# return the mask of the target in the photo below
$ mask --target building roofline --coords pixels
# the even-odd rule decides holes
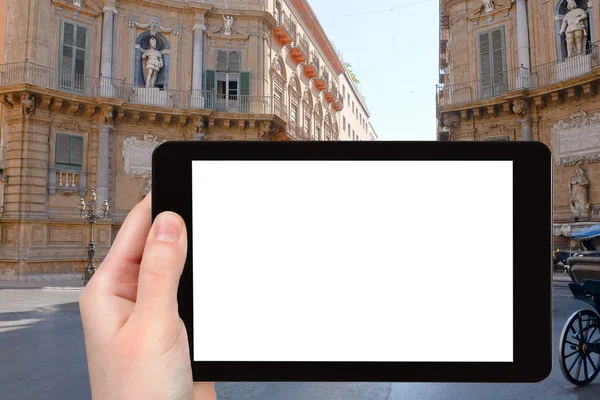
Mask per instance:
[[[329,39],[325,33],[319,21],[307,0],[290,0],[291,2],[298,11],[307,26],[310,28],[318,43],[333,66],[337,74],[339,75],[343,73],[343,66],[337,55],[335,50]]]
[[[355,83],[350,76],[347,69],[344,64],[343,62],[342,65],[344,69],[344,74],[346,78],[346,80],[350,83],[355,94],[358,99],[362,105],[368,117],[369,119],[370,117],[370,113],[367,105],[362,96],[362,95],[356,86]]]

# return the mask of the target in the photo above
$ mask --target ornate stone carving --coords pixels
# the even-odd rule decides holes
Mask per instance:
[[[160,24],[160,18],[152,17],[148,23],[141,23],[137,21],[134,16],[130,16],[128,20],[128,26],[132,28],[137,27],[143,29],[149,29],[152,35],[155,36],[157,32],[166,33],[172,33],[178,36],[181,34],[181,25],[177,24],[173,25],[170,29],[165,27]]]
[[[577,218],[581,217],[582,212],[589,211],[591,207],[588,201],[588,188],[590,183],[583,169],[577,164],[575,176],[569,181],[569,192],[571,195],[570,207],[574,217]]]
[[[112,124],[114,116],[113,115],[113,107],[111,106],[106,106],[102,111],[102,122],[105,124]]]
[[[232,16],[223,16],[224,26],[224,33],[225,35],[230,36],[232,33],[232,29],[234,20]]]
[[[443,115],[442,121],[442,125],[447,131],[452,132],[460,127],[460,116],[452,113],[447,113]]]
[[[523,99],[514,99],[512,109],[515,114],[523,118],[526,118],[528,114],[528,103]]]
[[[83,242],[84,238],[83,236],[83,232],[81,229],[63,228],[49,228],[49,233],[48,237],[49,237],[48,241],[56,243],[57,242]]]
[[[490,12],[494,10],[495,6],[494,1],[492,0],[482,0],[482,3],[486,12]]]
[[[141,194],[143,197],[147,196],[150,192],[152,188],[152,180],[148,178],[146,186],[142,189]]]
[[[586,50],[587,35],[588,15],[585,11],[577,7],[575,0],[568,0],[568,11],[564,17],[559,34],[564,35],[566,40],[568,57],[581,54]]]
[[[31,115],[35,114],[36,105],[36,101],[34,96],[30,93],[29,92],[25,92],[22,96],[21,104],[22,106],[23,114],[26,115]]]
[[[160,144],[166,142],[166,140],[160,141],[157,140],[157,136],[150,134],[145,134],[142,141],[135,137],[125,139],[123,145],[123,150],[122,154],[124,159],[124,168],[126,174],[137,178],[142,178],[149,179],[151,176],[151,158],[153,150]]]
[[[592,117],[588,117],[585,112],[580,111],[572,115],[570,121],[559,121],[553,128],[551,132],[551,139],[555,161],[556,165],[567,166],[573,165],[580,161],[596,162],[600,161],[600,113],[596,112]]]

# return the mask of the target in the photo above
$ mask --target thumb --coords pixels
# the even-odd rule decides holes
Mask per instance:
[[[177,302],[177,291],[187,254],[187,235],[184,220],[178,215],[171,212],[163,212],[156,217],[147,239],[140,267],[137,295],[135,310],[145,323],[150,325],[154,322],[163,325],[164,321],[178,315]]]

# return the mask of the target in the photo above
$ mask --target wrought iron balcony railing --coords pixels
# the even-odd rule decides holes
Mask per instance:
[[[271,96],[235,96],[217,95],[214,91],[200,90],[193,90],[185,91],[169,89],[150,88],[124,83],[120,80],[61,73],[55,69],[27,62],[0,64],[0,88],[13,85],[26,84],[46,89],[52,89],[90,97],[101,97],[119,99],[127,103],[186,110],[191,109],[208,109],[217,112],[251,113],[258,114],[276,114],[277,108]]]
[[[528,68],[520,68],[496,72],[493,76],[475,81],[450,85],[441,84],[437,86],[437,106],[447,106],[487,99],[495,97],[511,91],[526,89],[537,89],[591,73],[595,69],[600,67],[600,53],[598,47],[600,42],[596,42],[583,54],[570,57],[557,61]]]

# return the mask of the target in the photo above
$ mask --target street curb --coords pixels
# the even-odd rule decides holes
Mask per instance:
[[[85,288],[81,287],[41,287],[42,290],[66,290],[77,291],[81,291]]]

